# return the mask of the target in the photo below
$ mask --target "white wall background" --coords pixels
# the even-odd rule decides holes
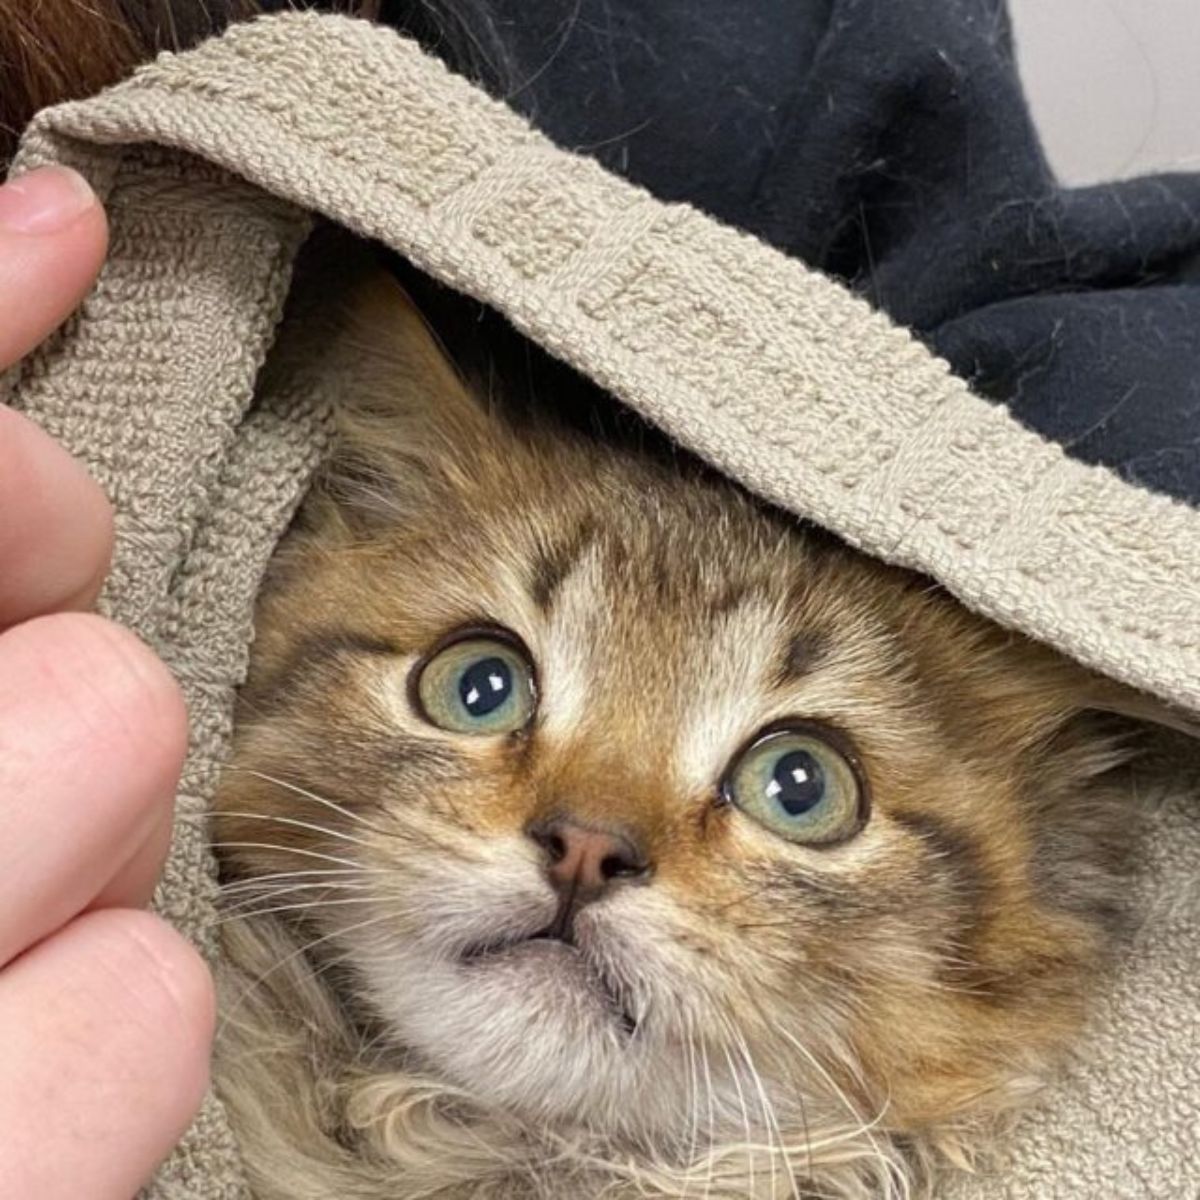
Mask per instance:
[[[1049,158],[1063,182],[1089,183],[1160,170],[1200,170],[1200,0],[1009,0],[1023,81]]]

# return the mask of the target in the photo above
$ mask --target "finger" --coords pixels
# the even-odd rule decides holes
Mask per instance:
[[[100,898],[107,904],[144,904],[165,850],[166,830],[187,738],[186,716],[179,690],[164,666],[131,633],[96,616],[64,613],[27,622],[0,635],[0,894],[0,965],[59,927]]]
[[[0,187],[0,368],[11,365],[35,347],[77,307],[97,275],[107,247],[107,228],[103,209],[81,176],[64,167],[47,167],[26,174]]]
[[[199,1105],[207,1085],[214,1006],[211,980],[201,958],[179,935],[150,914],[125,910],[107,910],[82,916],[0,972],[0,1026],[5,1043],[0,1062],[0,1200],[129,1200],[179,1139]]]
[[[34,615],[64,609],[86,609],[94,603],[108,566],[113,538],[113,516],[106,497],[82,466],[37,425],[0,405],[0,628]]]
[[[167,796],[156,799],[152,796],[152,811],[148,822],[138,827],[130,837],[123,857],[119,857],[110,864],[109,877],[97,893],[86,905],[86,909],[144,907],[151,902],[170,849],[174,826],[174,784]]]

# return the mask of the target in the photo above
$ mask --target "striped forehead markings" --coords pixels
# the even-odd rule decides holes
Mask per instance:
[[[563,583],[577,567],[581,559],[594,542],[598,532],[595,523],[590,519],[584,519],[569,537],[554,546],[544,549],[535,557],[527,583],[530,596],[538,609],[544,613],[550,610]]]
[[[830,648],[830,639],[827,634],[813,630],[790,633],[784,645],[776,681],[778,686],[785,687],[806,676],[828,656]]]

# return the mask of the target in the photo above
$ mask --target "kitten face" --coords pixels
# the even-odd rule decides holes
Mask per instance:
[[[678,1145],[703,1135],[815,1137],[881,1117],[884,1128],[912,1133],[1012,1099],[1077,1022],[1081,985],[1108,939],[1127,831],[1099,777],[1118,757],[1078,716],[1078,669],[971,616],[936,591],[761,510],[729,485],[590,445],[550,427],[516,433],[475,407],[420,348],[413,377],[438,379],[439,405],[406,401],[389,419],[401,435],[367,421],[345,431],[349,466],[286,549],[262,607],[234,768],[224,785],[216,827],[228,878],[259,880],[260,908],[291,927],[371,1036],[493,1106],[526,1119]]]

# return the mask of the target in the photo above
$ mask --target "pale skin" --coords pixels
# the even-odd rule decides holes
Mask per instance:
[[[178,687],[151,651],[129,632],[90,612],[107,571],[113,540],[112,511],[100,488],[71,456],[29,420],[0,406],[0,1200],[130,1200],[189,1124],[207,1085],[214,1002],[210,977],[198,954],[164,922],[145,911],[168,848],[175,789],[187,741],[186,713]],[[77,175],[48,167],[0,189],[0,370],[18,361],[67,318],[90,288],[107,250],[104,210]]]

